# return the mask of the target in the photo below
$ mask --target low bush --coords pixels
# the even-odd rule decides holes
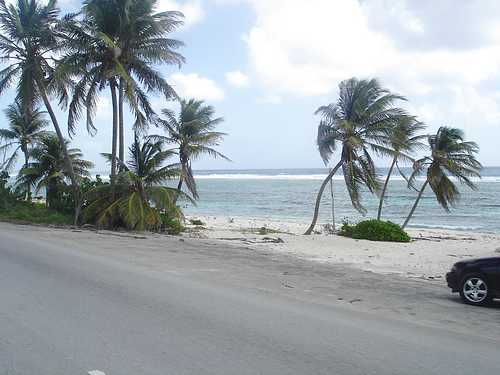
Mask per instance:
[[[389,221],[371,220],[367,220],[351,226],[348,222],[344,222],[341,228],[340,235],[357,239],[365,239],[373,241],[400,242],[409,242],[411,239],[409,235],[398,225]]]
[[[162,213],[161,212],[160,216],[162,224],[161,227],[161,231],[171,235],[177,235],[184,231],[184,227],[179,220],[180,219],[175,218],[168,214]]]
[[[188,221],[193,225],[197,226],[201,226],[205,225],[201,220],[197,219],[192,219]]]

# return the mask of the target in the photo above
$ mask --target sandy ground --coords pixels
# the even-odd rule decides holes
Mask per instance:
[[[385,274],[398,274],[411,278],[421,278],[429,280],[441,280],[454,263],[462,259],[487,256],[500,256],[500,235],[480,233],[472,233],[444,230],[408,230],[413,240],[409,243],[393,243],[356,240],[326,233],[322,226],[318,225],[317,230],[324,233],[307,236],[301,235],[307,226],[305,223],[276,221],[261,219],[198,216],[188,218],[188,222],[194,218],[203,221],[203,226],[188,225],[188,232],[185,236],[195,238],[215,239],[228,242],[238,243],[256,249],[281,253],[319,262],[348,264],[360,269]]]

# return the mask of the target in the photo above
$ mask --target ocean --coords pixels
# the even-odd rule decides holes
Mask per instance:
[[[216,170],[195,172],[200,198],[196,206],[184,203],[183,207],[187,215],[237,217],[245,217],[302,222],[307,222],[311,219],[316,195],[322,180],[327,174],[327,169],[276,169],[272,170]],[[485,167],[482,172],[482,179],[476,181],[478,188],[475,192],[464,186],[460,186],[461,196],[460,202],[448,212],[441,208],[433,195],[432,191],[428,187],[408,227],[433,228],[483,232],[500,232],[500,167]],[[383,211],[383,219],[401,224],[408,213],[416,196],[416,192],[408,189],[403,178],[396,173],[390,181]],[[352,207],[341,175],[335,175],[334,180],[334,189],[336,222],[340,223],[344,219],[353,222],[376,217],[378,205],[378,196],[363,192],[363,202],[368,212],[364,217]],[[331,222],[331,208],[330,189],[326,188],[320,211],[320,223]],[[386,170],[380,169],[380,177],[384,177]]]

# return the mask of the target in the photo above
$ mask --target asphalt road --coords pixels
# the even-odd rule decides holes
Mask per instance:
[[[500,333],[500,310],[470,309],[458,303],[445,300],[439,305],[440,311],[467,308],[468,330],[460,331],[445,319],[436,324],[394,316],[382,309],[355,309],[323,299],[308,300],[307,292],[294,290],[292,295],[274,292],[272,288],[256,288],[235,271],[219,273],[219,277],[195,277],[193,272],[183,272],[188,268],[195,270],[204,265],[203,254],[179,241],[168,241],[166,247],[173,254],[187,246],[181,263],[177,257],[159,267],[152,249],[138,263],[111,256],[110,244],[101,255],[90,249],[95,243],[76,233],[73,240],[54,235],[31,233],[29,227],[12,229],[8,226],[0,226],[0,375],[82,375],[91,370],[101,370],[108,375],[131,374],[173,374],[253,374],[385,374],[492,374],[500,372],[500,340],[482,332],[496,323]],[[213,255],[210,261],[224,269],[225,256]],[[345,285],[338,283],[339,292],[354,295],[355,291],[342,289]],[[483,310],[492,325],[484,326],[482,322]],[[283,262],[287,260],[270,259],[261,262]],[[141,242],[136,240],[136,245],[140,252]],[[236,251],[228,247],[226,254]],[[433,303],[428,298],[421,303]],[[227,269],[232,270],[233,265],[228,263]],[[252,272],[248,265],[244,272]]]

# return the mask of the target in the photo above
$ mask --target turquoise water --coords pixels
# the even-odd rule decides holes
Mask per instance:
[[[310,220],[317,191],[326,173],[326,169],[285,169],[279,170],[199,171],[196,174],[200,198],[197,206],[185,205],[186,214],[232,217],[245,216],[257,218],[284,219],[290,221],[306,222]],[[478,191],[472,191],[465,186],[459,187],[462,194],[460,203],[448,213],[439,206],[431,190],[427,190],[420,203],[410,224],[414,227],[437,228],[489,232],[500,232],[500,167],[488,167],[482,171],[483,178],[477,181]],[[407,189],[405,181],[399,176],[394,176],[389,186],[382,218],[402,224],[414,201],[416,193]],[[336,216],[336,222],[340,222],[344,217],[354,222],[363,218],[351,205],[341,175],[334,178],[334,189]],[[363,202],[368,211],[366,218],[372,218],[376,216],[379,199],[374,195],[363,193]],[[321,222],[331,222],[330,190],[326,189],[323,199],[320,214]],[[386,172],[381,170],[381,177]]]

